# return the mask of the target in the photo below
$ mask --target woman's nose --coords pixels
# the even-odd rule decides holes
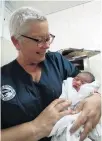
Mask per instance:
[[[46,41],[42,47],[42,48],[46,49],[50,48],[50,46]]]

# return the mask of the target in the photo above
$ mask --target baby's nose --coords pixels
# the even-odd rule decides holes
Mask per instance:
[[[78,87],[79,86],[83,85],[82,84],[82,83],[79,79],[77,82]]]

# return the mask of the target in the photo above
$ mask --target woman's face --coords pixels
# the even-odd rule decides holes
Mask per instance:
[[[40,22],[32,22],[31,25],[29,33],[25,35],[23,34],[24,36],[23,36],[19,37],[24,39],[23,40],[19,42],[19,48],[20,48],[19,50],[20,56],[21,54],[24,59],[25,60],[30,63],[38,63],[44,60],[45,59],[45,55],[48,48],[49,48],[49,44],[45,42],[44,42],[43,46],[41,46],[39,47],[38,43],[35,41],[28,38],[24,37],[25,36],[29,37],[36,39],[40,41],[49,39],[49,34],[48,23],[47,21],[44,21]]]

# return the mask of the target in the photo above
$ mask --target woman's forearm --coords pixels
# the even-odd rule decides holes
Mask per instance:
[[[63,99],[56,99],[41,112],[38,117],[30,122],[25,123],[20,125],[17,125],[17,126],[2,130],[1,137],[2,141],[37,141],[45,137],[48,137],[53,127],[58,120],[65,116],[69,114],[68,110],[64,110],[70,105],[70,101]]]
[[[39,128],[34,125],[34,122],[28,122],[26,123],[12,127],[11,128],[3,129],[1,132],[1,141],[37,141],[42,138],[41,136],[41,132]]]

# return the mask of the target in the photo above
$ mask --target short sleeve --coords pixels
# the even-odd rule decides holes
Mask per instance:
[[[69,61],[67,60],[69,59],[67,59],[59,53],[55,53],[55,61],[59,70],[61,74],[62,80],[64,80],[68,78],[69,77],[74,77],[80,72],[77,67],[76,67]]]

